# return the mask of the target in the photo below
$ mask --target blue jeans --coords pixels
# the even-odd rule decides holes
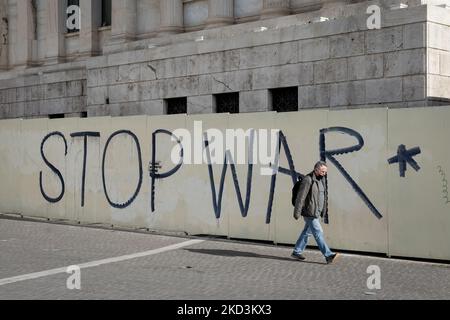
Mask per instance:
[[[295,253],[300,254],[305,250],[308,241],[308,237],[312,234],[316,241],[320,250],[325,257],[329,257],[333,254],[325,242],[323,235],[323,230],[320,223],[319,219],[315,218],[303,217],[305,222],[305,226],[295,246],[294,251]]]

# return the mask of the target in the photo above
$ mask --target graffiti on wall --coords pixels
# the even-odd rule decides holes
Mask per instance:
[[[84,143],[83,164],[82,175],[81,196],[81,207],[84,207],[85,200],[85,191],[86,171],[86,165],[87,161],[88,151],[87,147],[88,137],[100,137],[100,133],[98,132],[78,132],[76,133],[72,133],[71,136],[73,138],[80,137],[84,138]]]
[[[164,129],[159,129],[152,133],[152,156],[151,161],[149,165],[149,172],[151,180],[151,211],[154,212],[155,210],[155,199],[156,189],[155,184],[157,179],[164,179],[169,177],[176,173],[181,167],[183,163],[184,151],[183,147],[179,138],[175,136],[172,132]],[[167,172],[163,173],[158,172],[162,165],[156,161],[157,147],[157,134],[164,134],[172,137],[180,148],[179,159],[180,159],[176,166]]]
[[[355,181],[335,157],[336,155],[340,155],[359,151],[363,148],[364,144],[363,137],[359,133],[354,130],[348,128],[340,127],[331,127],[333,128],[323,129],[320,132],[320,150],[321,160],[324,161],[328,160],[333,163],[338,170],[350,184],[353,189],[368,207],[371,211],[378,219],[383,218],[381,214],[377,209],[359,186]],[[330,132],[336,132],[349,135],[357,139],[358,143],[353,146],[332,150],[326,150],[326,134]],[[325,217],[325,221],[326,223],[329,217]]]
[[[415,147],[409,150],[407,150],[405,145],[401,144],[398,148],[397,155],[387,160],[389,164],[393,164],[398,163],[399,165],[400,177],[404,177],[406,176],[407,164],[409,164],[414,170],[419,171],[420,167],[417,162],[413,159],[413,157],[421,153],[421,151],[419,147]]]
[[[55,198],[48,196],[45,192],[43,187],[43,183],[42,170],[39,174],[39,180],[40,190],[43,197],[50,203],[57,203],[63,198],[65,190],[65,186],[64,179],[60,171],[53,165],[48,161],[44,153],[44,146],[48,139],[53,136],[57,136],[63,139],[64,144],[65,148],[65,157],[67,154],[67,142],[64,136],[61,132],[52,132],[45,136],[42,141],[40,149],[41,156],[46,165],[57,175],[60,181],[61,185],[61,191],[59,195]]]
[[[450,201],[448,187],[448,181],[446,177],[446,175],[442,167],[443,166],[437,166],[438,171],[441,177],[442,187],[442,198],[444,199],[444,203],[449,205]]]
[[[139,194],[143,180],[143,166],[140,142],[137,136],[131,130],[120,130],[111,134],[108,138],[103,151],[101,171],[104,195],[110,206],[115,208],[122,209],[131,205]],[[126,202],[120,203],[115,202],[108,193],[107,177],[105,173],[105,164],[108,154],[108,149],[112,140],[119,135],[127,135],[133,139],[137,152],[139,176],[136,189]],[[364,139],[358,132],[352,129],[343,127],[332,127],[320,130],[319,151],[321,160],[330,162],[334,165],[356,193],[375,216],[380,220],[383,216],[367,195],[338,160],[338,156],[361,151],[364,145]],[[170,131],[163,129],[158,129],[152,133],[152,152],[148,168],[151,181],[150,202],[150,209],[152,213],[156,210],[155,205],[157,193],[155,181],[169,178],[177,172],[183,165],[184,150],[181,140]],[[247,217],[251,202],[253,171],[253,162],[248,160],[245,199],[242,194],[235,163],[229,150],[225,150],[225,157],[221,172],[218,190],[217,191],[209,146],[210,142],[206,133],[204,133],[203,143],[206,156],[208,160],[207,168],[211,190],[211,204],[216,219],[220,220],[225,181],[229,165],[236,196],[242,217]],[[272,209],[278,173],[288,175],[294,184],[302,174],[296,171],[288,141],[284,133],[279,130],[275,159],[277,168],[271,176],[266,214],[266,224],[271,224]],[[166,172],[159,172],[162,164],[156,161],[158,135],[169,135],[180,148],[179,161],[174,167]],[[56,203],[62,200],[65,190],[64,178],[60,170],[47,159],[44,150],[45,143],[51,138],[57,138],[62,139],[65,149],[65,157],[67,153],[67,142],[64,135],[60,132],[52,132],[44,137],[41,144],[41,157],[50,170],[57,175],[61,185],[61,192],[57,197],[53,198],[47,195],[44,188],[41,170],[39,179],[41,194],[49,203]],[[88,155],[87,143],[89,138],[100,138],[100,132],[76,132],[71,134],[72,138],[83,138],[83,163],[81,189],[81,207],[85,206],[85,200],[86,163]],[[412,157],[420,152],[420,148],[415,148],[408,150],[400,145],[397,157],[389,159],[389,163],[400,162],[400,170],[404,173],[407,162],[417,170],[420,168],[417,163]],[[352,146],[328,150],[326,146],[326,135],[333,132],[350,136],[356,139],[356,144]],[[283,149],[289,168],[278,167],[278,160]],[[254,141],[253,132],[249,138],[248,153],[251,158]],[[329,224],[329,217],[324,217],[324,222]]]

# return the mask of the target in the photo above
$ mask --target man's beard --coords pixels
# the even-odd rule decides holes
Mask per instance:
[[[321,180],[325,177],[320,175],[315,177],[319,180]]]

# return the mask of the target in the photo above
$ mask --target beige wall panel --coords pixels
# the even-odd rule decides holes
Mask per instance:
[[[176,149],[175,154],[179,155],[180,150],[175,141],[173,141],[170,135],[163,133],[156,133],[159,130],[165,130],[173,133],[178,129],[186,127],[186,115],[172,115],[170,116],[153,116],[147,118],[147,132],[145,143],[148,154],[145,158],[145,171],[144,182],[146,189],[145,221],[148,228],[153,230],[174,231],[179,232],[185,230],[185,216],[188,209],[189,198],[195,189],[188,183],[196,178],[189,175],[189,165],[183,164],[178,170],[168,177],[154,180],[154,198],[151,197],[152,181],[148,168],[152,161],[152,153],[155,147],[155,162],[160,164],[161,168],[158,169],[157,174],[164,174],[169,172],[177,166],[180,158],[176,157],[174,164],[171,157],[172,150]],[[155,145],[153,143],[153,133],[155,133]]]
[[[203,162],[202,164],[190,165],[185,168],[189,173],[189,179],[184,194],[187,209],[186,216],[186,231],[191,234],[228,235],[230,214],[229,203],[227,199],[230,193],[235,193],[229,173],[225,179],[220,218],[216,219],[213,203],[213,199],[208,166]],[[224,131],[228,126],[228,116],[223,114],[219,115],[215,114],[209,115],[199,115],[187,117],[187,129],[195,136],[192,140],[202,144],[203,138],[200,138],[200,134],[211,128],[218,129]],[[218,199],[220,184],[220,180],[223,164],[212,164],[214,175],[214,183],[216,191],[216,198]],[[198,133],[194,132],[194,122],[201,122],[202,130],[198,129]]]
[[[302,174],[307,174],[312,171],[314,164],[320,159],[319,140],[320,130],[326,127],[327,115],[327,111],[309,111],[282,113],[278,113],[276,117],[275,127],[281,129],[286,138],[287,143],[289,147],[293,162],[296,171]],[[291,203],[291,191],[293,186],[293,182],[291,177],[285,174],[277,172],[272,211],[272,219],[275,226],[275,241],[278,243],[288,243],[292,244],[296,242],[303,228],[304,224],[303,219],[295,220],[293,216],[293,207]],[[280,153],[279,163],[282,168],[289,169],[289,166],[285,150],[282,146]],[[311,245],[316,245],[312,238],[309,243]]]
[[[23,147],[23,156],[17,161],[17,166],[21,168],[20,182],[21,206],[23,215],[35,217],[47,217],[47,209],[48,203],[42,195],[39,186],[39,172],[42,171],[44,189],[45,191],[49,183],[59,183],[57,176],[50,170],[41,157],[41,143],[45,136],[49,133],[48,128],[48,119],[37,119],[33,120],[26,120],[21,123],[21,139]],[[62,138],[57,141],[63,146]],[[53,180],[57,181],[51,182]]]
[[[286,138],[296,171],[307,175],[320,157],[320,129],[338,127],[351,129],[360,134],[365,143],[361,150],[334,156],[383,217],[378,218],[334,164],[329,159],[329,197],[330,225],[323,224],[326,239],[331,247],[337,249],[386,253],[395,256],[441,259],[450,259],[450,213],[450,198],[448,188],[450,149],[445,139],[450,133],[447,128],[450,112],[447,107],[436,108],[343,110],[339,111],[314,110],[286,113],[241,114],[237,115],[215,114],[190,116],[180,115],[172,116],[71,119],[50,120],[46,119],[0,121],[0,176],[2,183],[0,189],[0,212],[19,212],[26,216],[62,219],[165,231],[184,231],[190,234],[207,234],[250,239],[267,240],[289,244],[295,243],[304,224],[294,219],[291,201],[292,179],[288,174],[277,172],[270,223],[266,224],[272,176],[261,175],[261,163],[254,164],[249,212],[245,218],[241,215],[231,170],[228,166],[223,189],[220,217],[216,218],[210,177],[207,163],[203,159],[203,133],[210,129],[218,129],[225,143],[226,129],[281,129]],[[102,163],[105,146],[110,136],[119,130],[131,130],[139,140],[142,164],[142,178],[140,190],[133,202],[123,209],[115,208],[108,203],[103,187],[102,174]],[[131,136],[122,133],[114,137],[109,143],[105,165],[105,173],[108,195],[114,203],[124,204],[134,195],[139,180],[138,155],[136,144]],[[152,156],[152,133],[161,128],[177,134],[176,130],[184,128],[188,135],[183,141],[184,163],[175,174],[155,182],[155,211],[151,207],[151,182],[148,169]],[[55,198],[61,193],[61,180],[45,163],[41,156],[41,143],[49,133],[59,131],[66,137],[68,154],[64,155],[64,142],[58,135],[50,137],[44,145],[45,156],[63,175],[65,186],[64,197],[57,203],[49,203],[41,193],[39,185],[39,171],[43,172],[43,188],[48,196]],[[176,166],[170,158],[176,144],[167,135],[159,134],[157,138],[156,159],[162,166],[158,173],[166,173]],[[407,150],[420,146],[421,152],[413,157],[421,168],[417,172],[408,163],[405,177],[400,177],[399,163],[388,165],[388,159],[396,155],[399,145],[404,145]],[[85,206],[81,207],[81,193],[84,147],[84,139],[69,137],[72,132],[99,131],[100,138],[89,137],[85,192]],[[328,132],[325,137],[326,149],[331,150],[355,146],[358,140],[344,132]],[[245,205],[248,164],[237,164],[237,175],[242,199]],[[218,199],[223,163],[213,164],[215,191]],[[280,167],[290,169],[283,146],[280,153]],[[195,164],[195,143],[201,148],[201,164]],[[259,150],[259,134],[254,147]],[[315,246],[315,242],[311,239],[309,244]]]
[[[70,134],[77,131],[78,122],[78,118],[69,118],[67,119],[53,119],[48,121],[48,133],[57,132],[61,133],[67,141],[67,154],[65,154],[65,147],[62,138],[58,136],[54,136],[48,139],[44,148],[47,159],[61,172],[64,182],[64,193],[62,199],[55,203],[48,202],[47,207],[47,217],[51,219],[58,219],[78,221],[74,205],[76,190],[79,189],[81,184],[77,184],[74,178],[75,167],[77,163],[82,163],[82,158],[77,160],[76,151],[72,146],[72,142]],[[46,168],[45,163],[43,169],[49,173],[44,182],[44,188],[45,192],[53,197],[58,196],[62,189],[61,183],[59,179],[52,171]]]
[[[450,207],[447,182],[450,176],[450,147],[448,141],[450,130],[448,126],[450,118],[450,111],[447,106],[442,108],[418,108],[406,110],[389,110],[389,146],[388,153],[389,157],[395,156],[399,145],[405,145],[407,150],[416,147],[420,147],[421,153],[413,157],[421,169],[416,172],[408,163],[405,177],[400,177],[399,163],[389,166],[389,251],[391,255],[400,256],[442,259],[450,259]]]
[[[262,240],[274,240],[274,224],[270,221],[266,221],[271,179],[271,175],[261,175],[262,166],[259,160],[259,152],[262,151],[266,154],[264,147],[260,149],[261,144],[265,142],[265,148],[270,141],[270,130],[275,128],[275,119],[276,113],[268,112],[270,113],[229,115],[229,129],[242,129],[244,132],[250,129],[254,129],[254,138],[253,153],[254,161],[251,186],[250,202],[246,218],[241,212],[236,191],[234,186],[232,173],[230,164],[228,165],[227,174],[228,189],[226,191],[226,198],[229,215],[229,237]],[[249,141],[247,140],[243,151],[245,158],[245,164],[239,164],[238,154],[241,150],[233,152],[236,165],[237,182],[238,182],[242,199],[243,205],[245,207],[247,192],[247,178],[249,158]],[[223,132],[225,138],[227,132]],[[272,142],[276,145],[276,139]],[[265,132],[268,132],[268,137]]]
[[[81,193],[84,147],[84,138],[80,137],[72,138],[72,148],[76,154],[76,162],[73,174],[76,188],[74,207],[80,222],[94,224],[111,224],[112,207],[108,203],[104,192],[102,178],[102,160],[104,148],[109,135],[112,121],[110,117],[96,117],[94,118],[80,119],[78,127],[78,132],[99,132],[101,137],[88,137],[87,142],[87,148],[85,186],[84,207],[81,206]]]
[[[0,123],[0,175],[0,212],[5,213],[13,213],[17,214],[21,213],[20,202],[23,195],[20,189],[20,181],[21,169],[17,162],[22,158],[23,146],[24,143],[21,138],[20,129],[22,120],[2,120]]]
[[[110,141],[107,151],[105,165],[105,174],[106,186],[109,197],[112,202],[119,205],[124,205],[123,209],[114,207],[111,209],[113,225],[140,228],[145,227],[145,215],[147,204],[145,195],[144,182],[146,167],[144,159],[148,159],[148,148],[145,143],[148,139],[146,134],[147,120],[147,116],[138,116],[134,117],[122,117],[112,118],[112,125],[109,132],[105,132],[105,136],[108,140],[112,134],[121,130],[131,131],[137,137],[141,154],[142,168],[142,177],[139,173],[139,158],[138,147],[133,138],[129,134],[121,133],[113,137]],[[139,180],[141,183],[138,193],[136,194],[139,184]],[[143,147],[146,147],[146,153]]]
[[[343,249],[387,253],[387,227],[388,221],[387,198],[387,121],[387,109],[369,109],[363,110],[330,111],[328,117],[328,128],[335,127],[343,127],[351,129],[360,134],[364,141],[364,145],[361,150],[350,153],[334,156],[364,193],[375,208],[383,217],[379,219],[358,194],[347,179],[339,172],[334,164],[327,160],[329,167],[329,225],[324,226],[325,237],[330,247]],[[326,150],[333,150],[358,145],[357,139],[345,133],[330,132],[325,135],[326,143]]]

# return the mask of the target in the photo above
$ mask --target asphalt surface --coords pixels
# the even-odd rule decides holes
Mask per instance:
[[[341,254],[335,263],[327,265],[320,252],[312,248],[305,251],[306,261],[300,262],[291,258],[292,247],[212,238],[201,238],[122,231],[20,220],[0,218],[0,300],[108,300],[112,299],[125,300],[307,300],[328,299],[332,300],[355,299],[359,300],[450,299],[450,264],[404,260],[354,254]],[[371,270],[379,270],[379,289],[367,286],[374,283],[373,273],[367,273]],[[80,273],[67,273],[67,266],[80,266]],[[78,282],[80,289],[72,289]]]

